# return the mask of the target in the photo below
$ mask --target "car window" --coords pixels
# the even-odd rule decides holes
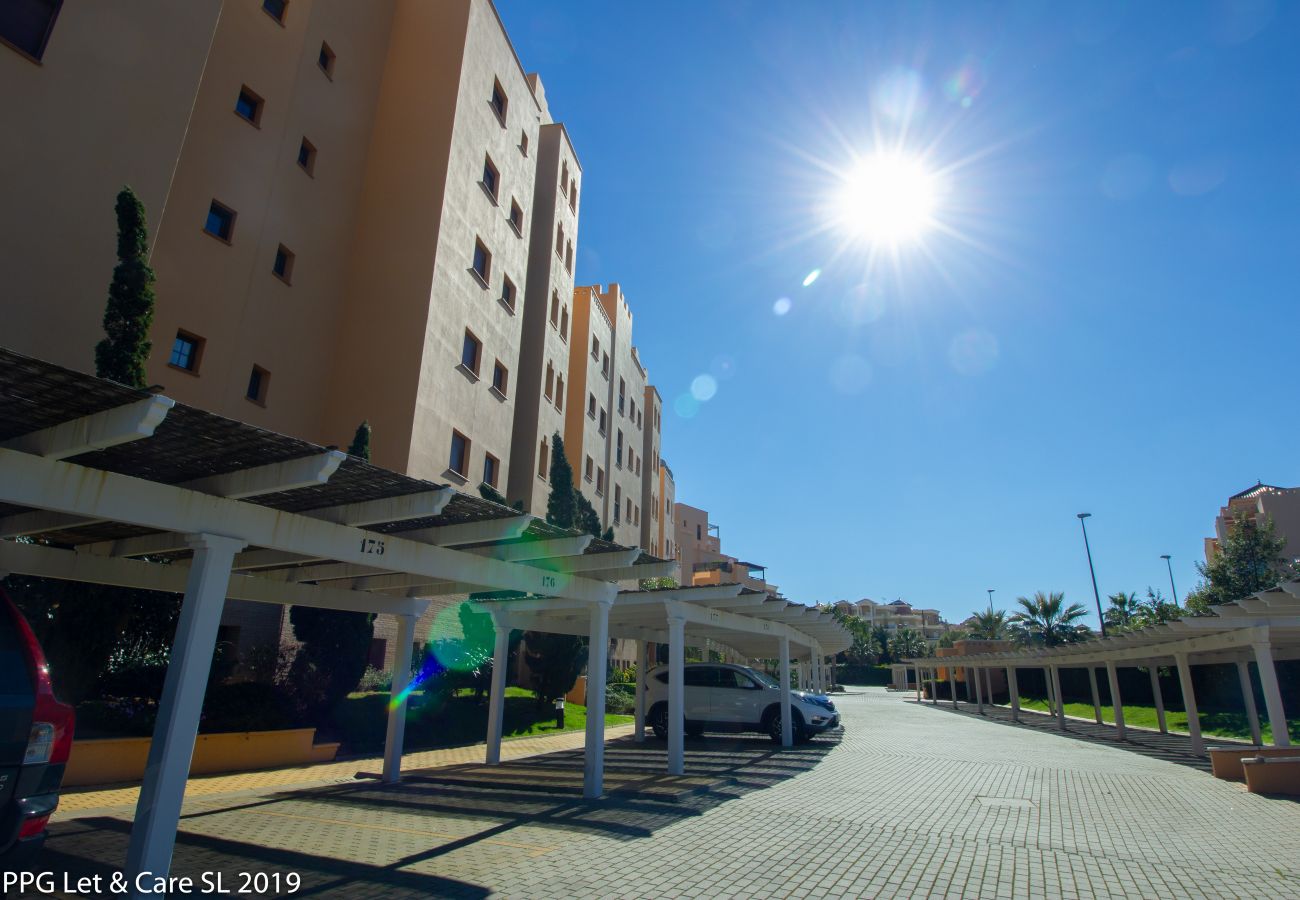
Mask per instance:
[[[761,684],[770,687],[779,687],[779,683],[764,673],[750,668],[747,672]]]
[[[713,686],[716,682],[716,670],[710,667],[690,667],[685,669],[684,684],[687,686]]]
[[[28,698],[33,692],[27,656],[19,639],[17,629],[9,620],[10,614],[3,605],[0,605],[0,672],[0,696],[12,696]],[[4,600],[0,597],[0,604],[5,604]]]
[[[754,689],[758,686],[745,674],[735,670],[727,669],[720,672],[720,679],[719,686],[724,688],[733,689],[740,689],[745,690]]]
[[[668,683],[668,672],[666,669],[665,671],[659,673],[654,677],[660,682],[666,684]]]

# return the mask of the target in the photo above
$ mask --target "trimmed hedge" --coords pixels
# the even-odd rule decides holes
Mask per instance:
[[[845,664],[836,666],[834,671],[836,683],[871,686],[887,686],[892,683],[892,672],[890,666],[874,666]]]

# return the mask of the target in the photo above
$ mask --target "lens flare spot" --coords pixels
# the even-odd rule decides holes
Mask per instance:
[[[701,405],[699,401],[689,393],[685,393],[674,399],[673,406],[674,410],[680,418],[690,419],[695,417],[699,411]]]
[[[821,276],[821,269],[813,269],[803,280],[802,285],[806,287],[810,286]]]
[[[943,83],[943,92],[949,101],[960,104],[963,108],[968,108],[985,87],[985,76],[983,62],[973,57],[968,57],[959,68],[950,75]]]
[[[852,395],[860,393],[868,387],[872,378],[872,367],[866,359],[855,354],[847,354],[836,359],[832,365],[830,373],[830,380],[834,389],[843,394]]]
[[[999,346],[995,337],[989,332],[979,329],[972,329],[957,335],[950,343],[948,355],[950,366],[961,375],[974,376],[986,373],[995,366],[999,356]]]
[[[718,379],[729,379],[735,376],[735,362],[730,356],[723,355],[713,358],[710,368],[710,372]]]
[[[783,316],[789,313],[792,307],[792,301],[787,297],[781,297],[774,302],[773,307],[773,313],[777,316]]]
[[[690,390],[691,395],[696,401],[705,402],[712,399],[717,393],[718,385],[716,379],[710,375],[706,374],[702,374],[693,379]]]

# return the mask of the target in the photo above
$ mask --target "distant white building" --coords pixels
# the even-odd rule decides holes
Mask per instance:
[[[834,604],[836,608],[867,621],[874,627],[883,627],[891,634],[905,628],[917,631],[930,641],[935,641],[947,632],[957,627],[943,620],[939,610],[915,608],[901,599],[887,603],[878,603],[867,598],[856,601],[839,601]]]

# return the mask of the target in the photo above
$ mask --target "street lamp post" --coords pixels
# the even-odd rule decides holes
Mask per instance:
[[[995,589],[987,589],[988,594],[989,598],[989,611],[991,616],[993,612],[993,601],[992,596]]]
[[[1106,631],[1094,569],[1086,529],[1085,519],[1092,515],[1088,513],[1078,513],[1077,517],[1081,524],[1094,592],[1099,619],[1100,632],[1102,637],[1106,637]]]
[[[1176,605],[1178,604],[1178,598],[1172,572],[1171,555],[1167,554],[1164,554],[1160,557],[1166,561],[1169,573],[1173,603]]]

